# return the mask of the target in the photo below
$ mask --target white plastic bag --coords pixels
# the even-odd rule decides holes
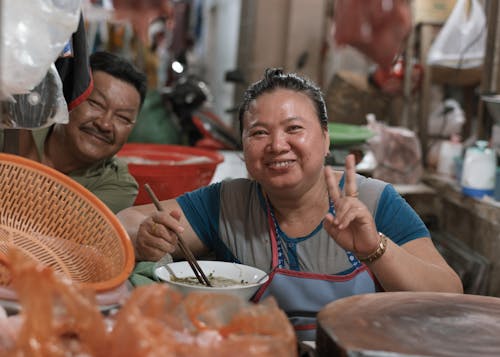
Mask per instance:
[[[486,30],[486,18],[481,4],[477,0],[458,0],[453,10],[432,44],[427,57],[427,64],[462,69],[480,67],[483,63],[485,52],[487,31]],[[467,5],[470,1],[470,13]]]
[[[27,93],[42,81],[51,65],[57,58],[70,38],[72,33],[76,30],[80,16],[80,0],[67,0],[63,1],[45,0],[10,0],[2,2],[0,38],[0,100],[12,99],[12,95]]]
[[[29,93],[13,95],[13,100],[0,102],[0,107],[2,110],[2,115],[0,123],[0,128],[4,129],[13,128],[22,129],[31,129],[50,126],[55,123],[69,123],[69,116],[67,106],[63,92],[63,85],[56,68],[53,63],[41,82],[34,87]]]
[[[447,99],[436,107],[429,117],[428,128],[428,134],[430,135],[448,138],[454,134],[461,134],[462,127],[466,120],[465,114],[460,105],[455,99]]]

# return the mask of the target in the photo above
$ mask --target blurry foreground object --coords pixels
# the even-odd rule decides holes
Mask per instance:
[[[63,94],[62,83],[58,73],[53,63],[47,73],[38,85],[26,94],[17,94],[13,95],[12,100],[0,101],[1,117],[0,128],[5,129],[30,129],[46,127],[56,123],[68,123],[68,111],[66,102]]]
[[[127,234],[115,216],[100,199],[69,177],[47,166],[22,157],[8,154],[0,154],[0,234],[0,281],[4,286],[9,284],[12,280],[1,261],[7,261],[7,265],[12,264],[5,256],[10,246],[14,246],[21,250],[24,255],[54,270],[72,280],[83,284],[97,292],[107,291],[118,287],[126,281],[133,268],[135,259],[132,246]]]
[[[348,297],[329,304],[318,313],[317,356],[322,357],[335,355],[342,356],[412,356],[469,357],[474,356],[495,357],[500,355],[500,298],[480,295],[427,292],[382,292],[373,294],[366,294]]]
[[[9,258],[12,262],[12,273],[16,289],[22,303],[21,322],[18,315],[0,319],[0,327],[5,324],[9,329],[0,328],[0,354],[16,356],[110,356],[234,356],[297,356],[297,344],[293,329],[283,311],[278,308],[275,301],[271,298],[259,304],[252,304],[232,295],[197,293],[183,297],[181,293],[164,285],[153,284],[135,289],[115,316],[105,318],[99,311],[93,293],[70,281],[55,275],[50,268],[38,265],[15,251],[9,251]]]
[[[353,46],[384,68],[389,68],[395,58],[403,49],[403,43],[411,29],[411,14],[409,0],[336,0],[334,11],[335,30],[334,35],[336,42],[340,45],[344,44]]]
[[[55,1],[47,0],[18,0],[16,1],[3,1],[1,15],[0,70],[0,100],[10,99],[15,94],[23,94],[28,92],[41,82],[50,66],[59,56],[72,34],[77,28],[80,17],[80,0]]]

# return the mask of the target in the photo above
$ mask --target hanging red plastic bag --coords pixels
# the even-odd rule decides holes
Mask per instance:
[[[482,6],[478,0],[458,0],[449,17],[433,42],[429,51],[427,59],[427,64],[462,69],[480,67],[483,63],[485,53],[486,39],[486,18]],[[470,12],[468,5],[470,1]]]
[[[402,50],[402,46],[411,29],[411,14],[409,5],[407,0],[335,0],[334,17],[335,26],[334,38],[339,45],[345,44],[353,46],[384,68],[389,68],[395,58]]]

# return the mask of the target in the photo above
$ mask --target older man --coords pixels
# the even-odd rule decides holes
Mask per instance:
[[[147,88],[146,76],[125,59],[107,52],[96,52],[89,57],[93,80],[93,90],[85,100],[71,110],[68,124],[57,123],[47,128],[21,131],[19,137],[19,155],[38,161],[71,177],[99,197],[114,213],[132,205],[138,192],[137,183],[129,173],[126,164],[114,156],[127,141],[129,135],[133,128],[145,96]],[[0,147],[3,147],[3,131],[0,140]]]

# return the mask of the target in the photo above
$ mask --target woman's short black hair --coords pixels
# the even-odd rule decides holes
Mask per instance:
[[[104,51],[99,51],[91,54],[89,59],[90,65],[92,71],[101,71],[126,82],[134,86],[140,95],[140,104],[143,105],[147,90],[147,76],[126,59],[117,55]]]
[[[323,95],[319,87],[312,81],[306,77],[302,77],[295,73],[284,73],[281,68],[267,68],[264,73],[264,77],[260,80],[250,85],[244,93],[243,100],[239,108],[238,116],[240,128],[240,134],[242,133],[243,125],[243,119],[244,115],[249,109],[250,103],[263,94],[271,92],[276,89],[287,89],[306,94],[313,102],[321,125],[324,129],[328,129],[328,119],[326,107]]]

